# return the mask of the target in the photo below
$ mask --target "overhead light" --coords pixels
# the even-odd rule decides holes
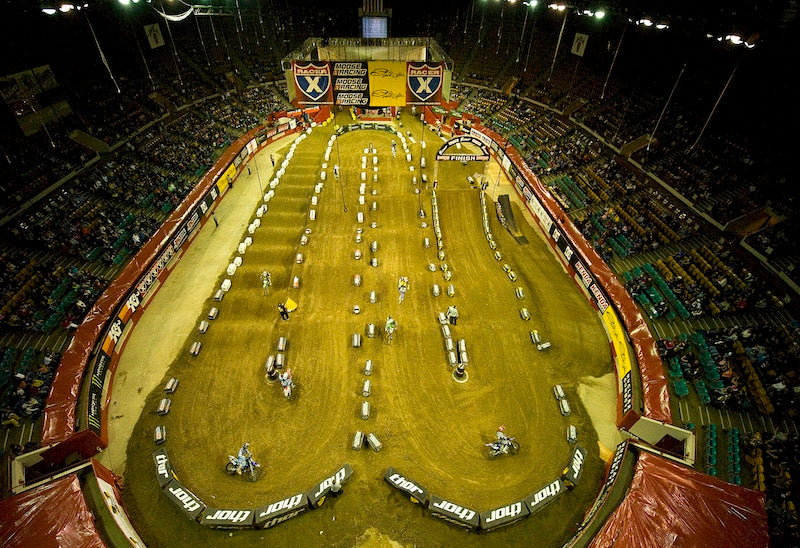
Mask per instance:
[[[566,9],[566,5],[552,3],[548,5],[548,8],[558,11],[563,11]]]
[[[666,23],[658,23],[655,25],[658,30],[664,30],[669,28],[669,25]]]
[[[742,39],[740,36],[736,35],[728,35],[724,38],[729,41],[735,45],[738,45],[742,43]]]
[[[44,14],[51,15],[55,14],[58,11],[54,8],[50,7],[45,7],[47,8],[42,8],[42,11]]]
[[[523,2],[523,5],[525,5],[531,8],[533,8],[537,6],[538,5],[538,1],[536,0],[530,0],[527,2]]]
[[[130,2],[130,0],[118,0],[120,4],[124,5],[128,5]]]
[[[642,18],[637,21],[637,25],[642,25],[646,27],[649,27],[653,25],[653,21],[647,18]]]
[[[64,3],[66,4],[62,4],[59,9],[62,13],[65,13],[74,9],[74,6],[72,4],[68,4]]]
[[[598,10],[594,15],[596,19],[600,19],[604,18],[606,14],[605,11],[601,10]]]

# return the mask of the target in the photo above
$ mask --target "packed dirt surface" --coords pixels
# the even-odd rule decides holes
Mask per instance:
[[[298,145],[235,275],[225,274],[274,176],[269,154],[275,155],[276,171],[295,137],[271,145],[258,155],[258,170],[243,174],[216,209],[219,227],[209,218],[129,335],[114,381],[108,449],[103,462],[125,478],[124,502],[137,531],[149,546],[247,546],[261,542],[273,546],[427,546],[518,545],[559,546],[569,539],[599,490],[605,467],[600,451],[615,444],[612,359],[599,317],[563,269],[519,205],[514,190],[494,173],[485,192],[489,223],[501,257],[498,261],[484,234],[479,188],[466,178],[484,175],[484,163],[439,163],[435,193],[445,256],[438,258],[432,208],[434,156],[443,141],[425,129],[427,169],[419,169],[421,124],[405,114],[401,131],[412,131],[411,164],[398,141],[396,159],[391,154],[392,133],[366,129],[343,134],[332,147],[325,185],[315,193],[332,125],[317,127]],[[312,488],[346,462],[355,470],[341,496],[268,530],[215,531],[185,517],[159,488],[153,459],[155,426],[167,426],[166,449],[181,483],[210,507],[252,509]],[[509,527],[486,533],[470,533],[434,517],[382,480],[387,467],[393,467],[440,497],[483,512],[527,497],[562,474],[574,446],[565,439],[569,424],[577,426],[578,442],[588,453],[580,484],[541,512]],[[454,342],[464,339],[468,357],[465,382],[453,376],[438,315],[453,304],[459,309],[458,323],[449,327]],[[297,384],[292,400],[284,399],[279,383],[265,378],[265,362],[281,336],[289,341],[284,356]],[[224,473],[225,463],[247,441],[264,472],[258,483]],[[510,193],[517,225],[529,243],[520,245],[499,223],[491,198]],[[489,461],[485,450],[500,423],[521,443],[521,452]],[[170,376],[181,380],[167,417],[154,414]],[[383,445],[381,451],[351,449],[354,432],[374,433]],[[562,417],[552,391],[555,383],[562,383],[573,412]],[[220,310],[205,335],[196,330],[212,305]],[[399,326],[390,345],[382,331],[390,314]],[[532,329],[553,345],[540,353],[530,340]],[[212,295],[227,277],[233,284],[221,302],[213,301]],[[276,306],[290,299],[298,306],[284,322]],[[407,276],[411,286],[401,304],[397,287],[399,276]],[[265,296],[259,276],[269,270],[273,284]],[[194,340],[203,342],[200,355],[192,358],[188,351]],[[341,165],[340,181],[333,180],[332,164]],[[370,404],[369,419],[360,417],[364,401]],[[517,275],[512,283],[502,265],[507,264]],[[362,335],[361,348],[353,348],[353,334]],[[365,379],[372,385],[369,397],[362,394]],[[364,375],[366,360],[372,360],[372,375]],[[376,337],[368,337],[368,324],[374,324]],[[527,322],[520,315],[523,306],[531,314]],[[429,174],[428,184],[422,184],[420,172]],[[336,123],[352,123],[341,114]],[[453,278],[446,280],[443,262]]]

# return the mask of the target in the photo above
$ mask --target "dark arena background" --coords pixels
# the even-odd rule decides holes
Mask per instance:
[[[555,4],[503,0],[311,3],[268,0],[34,2],[19,0],[4,5],[0,121],[0,238],[0,410],[3,459],[0,540],[4,546],[727,546],[798,546],[798,371],[797,180],[792,164],[796,123],[797,2],[574,2]],[[246,442],[255,464],[237,474],[237,456]]]

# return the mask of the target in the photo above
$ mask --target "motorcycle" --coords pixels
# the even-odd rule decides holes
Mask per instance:
[[[292,399],[293,392],[296,385],[293,380],[291,373],[288,372],[284,374],[281,374],[279,378],[282,388],[284,397],[288,400]]]
[[[512,437],[508,437],[504,440],[485,444],[488,448],[488,459],[493,460],[502,454],[510,454],[515,455],[519,452],[520,446],[518,442]]]
[[[248,456],[241,459],[235,456],[229,455],[229,460],[225,470],[228,475],[242,474],[246,475],[249,480],[253,482],[257,481],[261,474],[261,469],[259,463],[255,461],[252,457]]]

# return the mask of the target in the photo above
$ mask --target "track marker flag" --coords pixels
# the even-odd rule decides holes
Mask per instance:
[[[165,45],[165,42],[158,23],[153,24],[144,26],[145,33],[148,39],[151,49],[154,49],[159,47]]]
[[[588,39],[588,35],[580,33],[576,33],[574,39],[573,44],[571,49],[571,53],[580,56],[578,57],[583,57],[587,45]]]
[[[290,312],[294,311],[297,307],[298,306],[296,302],[295,302],[291,299],[287,299],[286,303],[285,304],[285,308]]]

